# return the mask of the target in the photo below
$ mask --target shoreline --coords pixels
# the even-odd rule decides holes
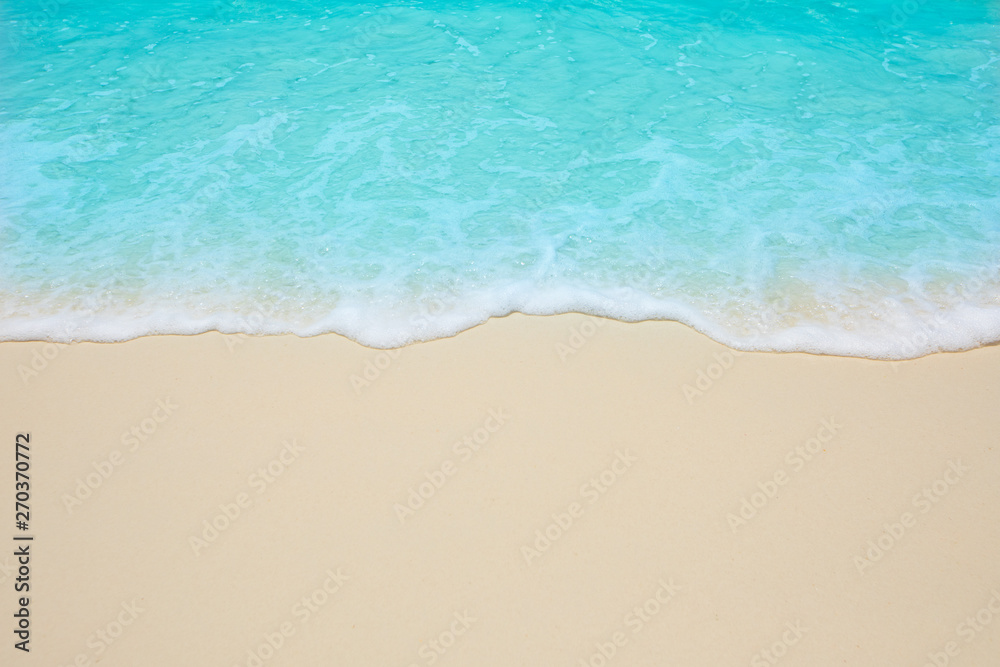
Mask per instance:
[[[575,314],[538,317],[512,314],[445,338],[388,350],[364,347],[336,334],[311,337],[206,334],[144,337],[121,343],[61,345],[46,359],[41,341],[0,343],[0,400],[5,438],[31,435],[33,569],[31,650],[22,664],[172,665],[427,664],[744,664],[930,664],[942,654],[960,664],[988,664],[1000,632],[997,507],[1000,502],[1000,345],[898,362],[802,353],[737,352],[676,321],[628,323]],[[17,611],[8,570],[0,570],[0,614]],[[0,461],[0,475],[13,479],[14,454]]]
[[[321,331],[316,333],[304,334],[288,331],[273,333],[248,333],[244,331],[224,331],[214,328],[187,333],[156,333],[140,334],[120,340],[81,339],[64,341],[45,338],[32,338],[0,340],[0,344],[37,344],[69,347],[82,344],[109,345],[127,344],[138,340],[151,339],[193,338],[215,335],[240,339],[294,338],[302,341],[333,336],[373,351],[395,351],[456,338],[475,330],[509,318],[545,319],[567,317],[581,317],[603,326],[607,323],[630,326],[641,325],[677,325],[689,330],[694,334],[736,353],[743,354],[809,355],[809,356],[878,361],[896,364],[922,359],[942,354],[961,354],[992,347],[1000,346],[1000,339],[961,349],[942,349],[925,352],[917,356],[884,357],[842,353],[815,351],[808,349],[756,349],[744,347],[735,347],[685,321],[676,319],[650,319],[630,320],[578,311],[538,314],[513,311],[504,315],[490,316],[482,322],[475,323],[453,333],[431,338],[414,340],[398,346],[386,347],[366,344],[338,331]],[[894,338],[898,343],[896,352],[900,354],[912,354],[906,350],[917,350],[916,337],[934,329],[923,329],[906,338]]]

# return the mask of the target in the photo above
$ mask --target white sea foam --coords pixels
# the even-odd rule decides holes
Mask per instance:
[[[894,360],[914,358],[935,352],[968,350],[1000,340],[1000,292],[987,304],[962,303],[945,310],[937,304],[887,299],[864,306],[843,304],[838,310],[824,303],[824,309],[837,315],[822,321],[804,319],[799,311],[758,310],[756,318],[742,311],[728,321],[707,316],[705,306],[653,297],[630,288],[582,289],[565,286],[540,289],[528,282],[461,294],[450,292],[426,294],[410,302],[381,307],[366,300],[343,299],[330,312],[306,311],[302,304],[270,300],[266,303],[241,302],[239,311],[204,310],[204,304],[158,304],[146,296],[142,305],[125,311],[119,307],[80,306],[57,313],[10,315],[0,320],[0,340],[98,341],[115,342],[153,334],[195,334],[211,331],[260,335],[290,333],[305,337],[334,332],[374,348],[389,348],[451,336],[491,319],[515,312],[538,315],[579,312],[626,321],[669,320],[681,322],[733,348],[750,351],[804,352]]]

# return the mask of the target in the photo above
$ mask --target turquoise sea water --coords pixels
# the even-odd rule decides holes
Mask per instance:
[[[765,1],[396,2],[383,5],[251,0],[153,2],[0,0],[0,339],[119,340],[152,333],[230,332],[315,334],[333,331],[378,348],[445,336],[503,314],[580,311],[628,320],[676,319],[736,348],[898,358],[1000,341],[1000,2],[944,0]]]

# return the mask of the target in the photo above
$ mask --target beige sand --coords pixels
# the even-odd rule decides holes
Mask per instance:
[[[1000,347],[891,363],[804,355],[738,354],[676,323],[623,324],[570,315],[549,318],[510,316],[450,338],[386,354],[336,336],[251,338],[236,336],[152,337],[115,345],[0,344],[0,398],[4,444],[0,465],[5,518],[0,573],[3,665],[209,666],[408,665],[476,666],[727,665],[1000,665]],[[31,653],[15,651],[14,462],[16,433],[31,436]]]

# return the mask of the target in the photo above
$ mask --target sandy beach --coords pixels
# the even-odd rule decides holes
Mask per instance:
[[[788,2],[676,1],[316,3],[298,0],[134,2],[0,1],[0,508],[0,667],[1000,667],[1000,2]]]
[[[388,352],[366,348],[341,337],[158,336],[116,344],[0,343],[0,392],[6,453],[0,461],[9,512],[0,604],[7,626],[4,665],[378,665],[707,665],[995,665],[1000,641],[1000,451],[1000,347],[896,363],[794,354],[735,353],[677,322],[627,324],[579,315],[536,317],[512,315],[445,339]],[[30,437],[30,527],[20,532],[13,525],[17,434]],[[18,547],[29,546],[29,654],[16,649]]]

